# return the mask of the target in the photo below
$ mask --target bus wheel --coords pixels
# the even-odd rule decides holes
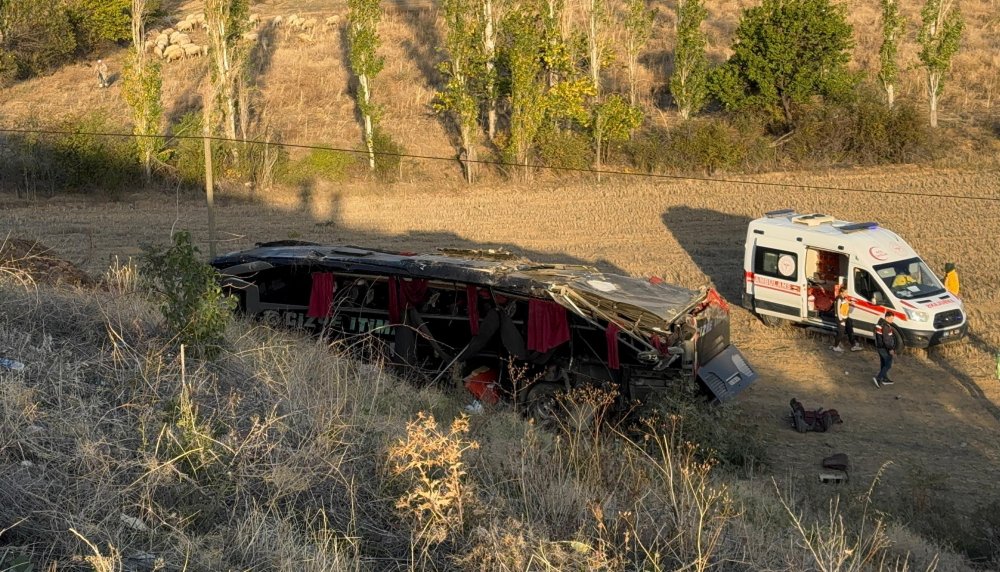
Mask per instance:
[[[562,405],[559,398],[566,393],[564,387],[561,383],[547,382],[539,382],[530,387],[524,399],[526,417],[535,420],[539,425],[553,426],[558,423],[562,414]]]

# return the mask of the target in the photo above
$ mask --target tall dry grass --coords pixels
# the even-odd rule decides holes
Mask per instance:
[[[155,308],[125,279],[109,290],[30,288],[5,277],[0,282],[0,350],[28,365],[22,372],[0,371],[0,559],[25,558],[38,568],[88,566],[94,569],[279,570],[929,570],[945,560],[964,570],[967,564],[896,525],[897,547],[879,515],[861,514],[849,487],[833,510],[815,510],[808,491],[782,491],[780,496],[756,478],[740,478],[716,466],[698,445],[684,441],[678,418],[638,434],[591,422],[608,403],[600,394],[580,398],[577,421],[544,429],[503,408],[469,419],[460,414],[466,395],[409,385],[377,365],[353,361],[345,344],[334,345],[237,321],[227,333],[228,349],[216,362],[195,361],[172,349]],[[859,567],[836,564],[857,561],[845,552],[861,546],[868,555]],[[818,554],[816,542],[830,548]]]

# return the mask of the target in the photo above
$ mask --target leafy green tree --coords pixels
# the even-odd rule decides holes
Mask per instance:
[[[151,181],[153,160],[163,143],[158,136],[163,116],[163,110],[161,101],[162,83],[160,63],[147,57],[144,49],[145,33],[146,0],[131,0],[131,31],[133,43],[125,59],[122,78],[122,95],[132,114],[133,122],[133,132],[136,136],[136,145],[147,183]]]
[[[221,349],[225,328],[231,319],[231,314],[235,306],[235,300],[230,296],[225,295],[217,281],[218,275],[212,267],[200,260],[199,250],[193,245],[189,231],[180,231],[173,236],[173,245],[166,248],[146,247],[140,271],[149,286],[161,299],[161,310],[169,330],[177,342],[189,346],[194,353],[209,358],[215,357]]]
[[[479,15],[478,41],[482,50],[482,61],[479,67],[483,73],[477,82],[485,102],[487,121],[487,133],[490,141],[495,141],[498,115],[499,84],[497,66],[499,25],[501,21],[493,4],[493,0],[480,0],[481,4]]]
[[[670,79],[670,90],[682,118],[686,119],[703,108],[708,96],[708,66],[706,54],[706,36],[701,30],[701,25],[708,13],[701,0],[678,0],[676,40],[673,60],[674,69]]]
[[[6,71],[1,74],[11,79],[25,79],[49,70],[68,61],[76,50],[77,44],[67,12],[60,2],[32,0],[6,0],[0,4],[0,66]]]
[[[629,104],[635,107],[637,98],[638,59],[641,52],[645,47],[651,37],[655,13],[654,11],[646,7],[646,0],[626,0],[622,24],[624,35],[624,48],[629,87]]]
[[[475,160],[474,137],[478,123],[478,101],[474,92],[474,85],[470,74],[475,73],[475,64],[481,57],[476,30],[477,21],[475,0],[443,0],[442,5],[446,27],[445,48],[447,52],[447,60],[440,65],[440,69],[447,79],[446,87],[438,93],[438,100],[435,106],[440,111],[450,112],[458,129],[462,147],[467,154],[468,166],[465,172],[468,182],[472,183],[473,177],[472,166]]]
[[[363,119],[365,144],[369,152],[369,167],[374,171],[376,167],[375,160],[373,133],[379,121],[380,111],[377,105],[372,102],[371,88],[374,78],[384,67],[384,59],[377,54],[380,43],[377,27],[381,17],[381,9],[378,0],[348,0],[348,34],[350,67],[358,80],[357,93],[357,103]]]
[[[794,125],[796,108],[815,96],[833,96],[847,93],[855,80],[846,67],[853,44],[851,27],[846,20],[844,7],[831,4],[830,0],[763,0],[762,4],[745,11],[737,28],[733,54],[726,63],[715,70],[711,79],[712,91],[728,109],[756,108],[766,110],[783,119],[787,126]]]
[[[880,48],[880,68],[878,74],[878,78],[884,89],[889,109],[893,109],[895,97],[895,85],[899,75],[898,56],[898,46],[903,33],[905,20],[900,16],[896,0],[882,0],[882,31],[883,41]]]
[[[544,38],[537,14],[522,10],[510,12],[504,22],[505,38],[504,52],[509,81],[510,117],[510,136],[505,151],[507,161],[523,165],[526,173],[533,141],[547,113],[541,53],[544,43]]]
[[[602,143],[619,143],[627,141],[631,136],[632,132],[642,124],[643,114],[638,107],[631,105],[620,94],[612,94],[595,106],[592,127],[594,140],[596,144],[595,161],[598,170],[602,162]]]
[[[937,108],[938,98],[943,89],[943,79],[950,66],[951,60],[959,48],[961,35],[964,25],[962,17],[954,0],[928,0],[921,12],[922,26],[918,36],[918,41],[921,47],[919,58],[927,73],[927,88],[929,100],[930,122],[931,127],[937,127]]]

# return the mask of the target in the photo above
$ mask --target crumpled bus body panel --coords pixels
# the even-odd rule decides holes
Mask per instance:
[[[537,263],[497,250],[446,250],[425,254],[383,251],[349,246],[328,246],[288,241],[271,243],[218,257],[211,263],[223,276],[222,284],[240,299],[240,309],[271,324],[311,329],[344,336],[370,334],[383,341],[393,359],[413,365],[430,378],[439,378],[448,368],[497,367],[509,360],[522,363],[539,375],[571,386],[596,381],[615,384],[623,398],[638,399],[678,381],[697,379],[717,401],[726,401],[755,380],[756,373],[730,344],[728,306],[712,289],[690,290],[655,279],[644,279],[601,272],[588,266]],[[711,384],[699,378],[699,369],[712,373]]]

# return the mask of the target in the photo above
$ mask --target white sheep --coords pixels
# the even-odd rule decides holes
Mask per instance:
[[[143,48],[143,52],[147,52],[153,49],[157,45],[155,39],[151,38],[147,38],[144,43]]]
[[[248,25],[255,26],[259,24],[260,20],[260,13],[251,13],[247,20]]]
[[[309,19],[302,21],[299,27],[301,30],[306,31],[312,32],[315,28],[317,23],[317,18],[309,18]]]
[[[209,46],[207,45],[203,45],[199,46],[201,51],[201,55],[207,57],[209,53]]]
[[[160,34],[168,36],[166,37],[168,37],[173,34],[176,30],[172,28],[167,28]]]
[[[155,43],[161,50],[170,44],[169,37],[165,34],[161,34],[156,38]]]
[[[178,22],[175,27],[178,32],[187,31],[191,30],[195,25],[195,23],[189,19]]]
[[[164,56],[164,47],[158,44],[156,44],[153,50],[156,56],[163,58]]]
[[[191,43],[190,38],[187,34],[185,34],[178,32],[176,32],[169,37],[170,44],[177,45],[182,45],[186,44]]]
[[[181,46],[175,45],[171,45],[166,48],[163,53],[163,58],[168,62],[181,59],[185,56],[185,51]]]
[[[257,40],[258,36],[257,32],[245,32],[241,34],[241,38],[248,41],[253,42]]]
[[[297,38],[302,41],[307,43],[311,43],[315,40],[314,39],[311,34],[301,33],[297,34]]]
[[[338,26],[340,21],[340,15],[333,15],[328,17],[324,21],[324,28],[333,28]]]
[[[198,57],[202,55],[202,46],[192,43],[181,45],[186,57]]]

